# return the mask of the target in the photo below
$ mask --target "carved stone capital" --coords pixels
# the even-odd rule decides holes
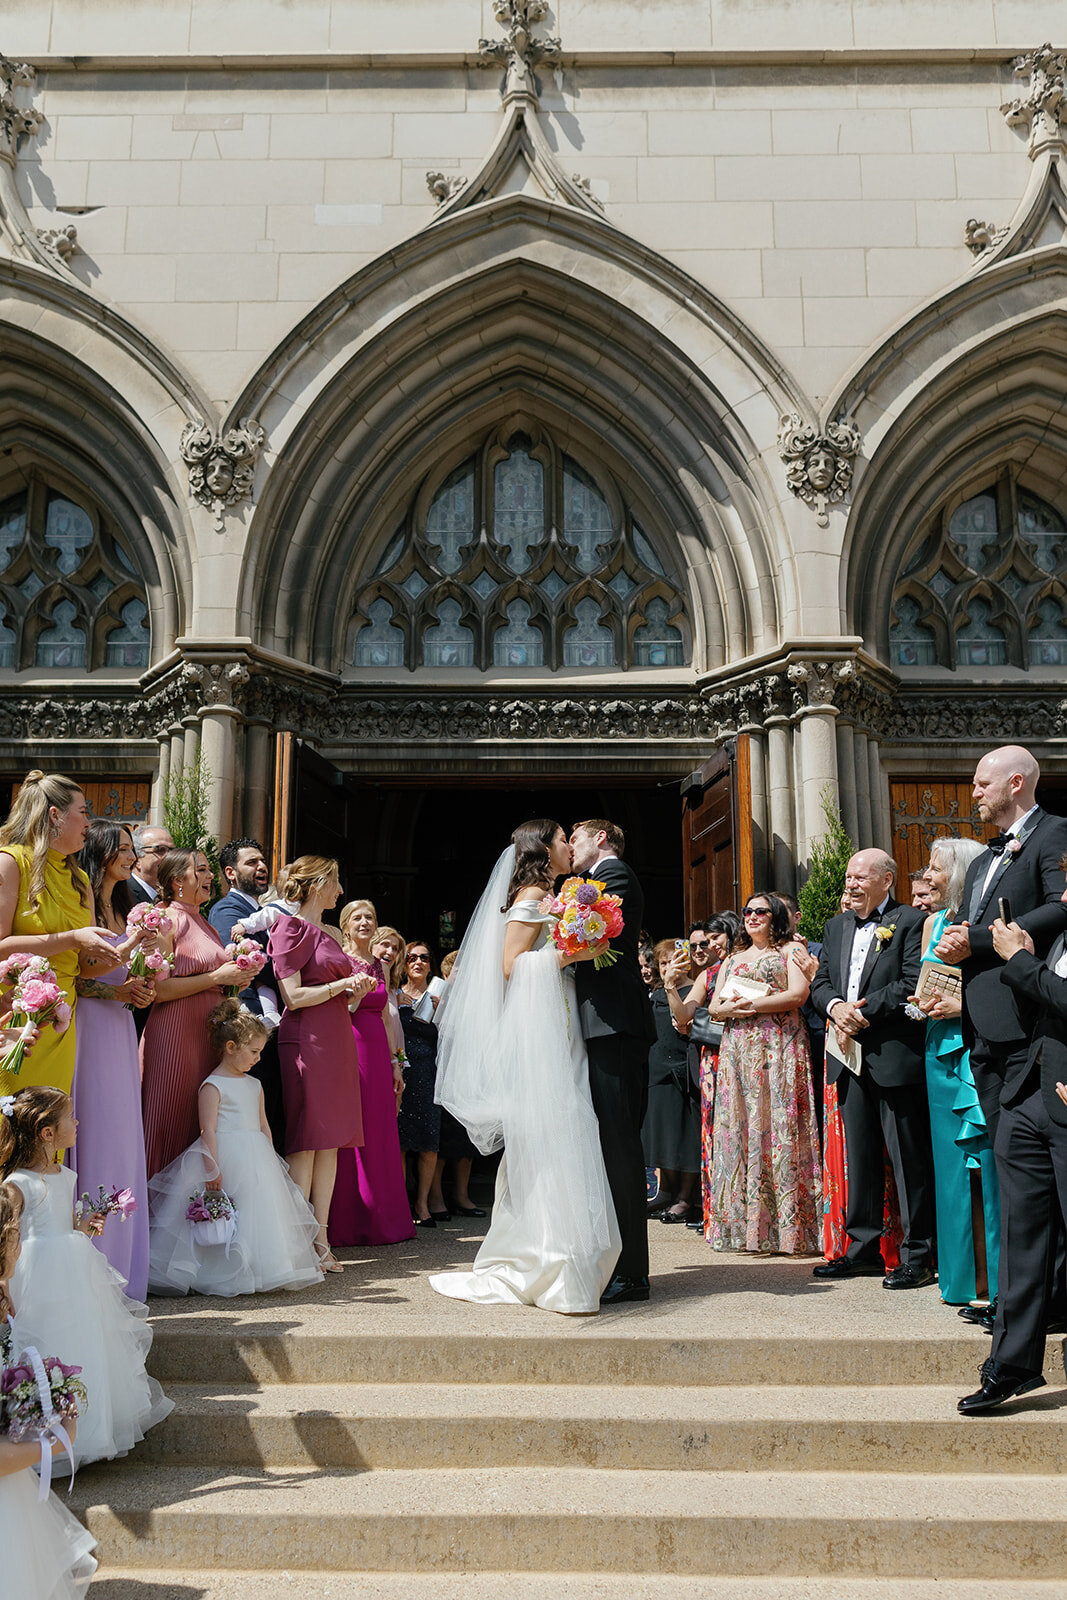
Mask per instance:
[[[841,420],[828,423],[823,432],[804,422],[797,412],[781,417],[778,444],[780,457],[787,465],[786,480],[791,492],[813,508],[820,527],[828,524],[828,506],[843,499],[851,487],[855,462],[861,446],[861,436],[854,426]]]
[[[251,677],[249,669],[243,662],[223,661],[206,662],[198,661],[186,661],[181,666],[179,675],[182,683],[202,709],[221,708],[236,708]]]
[[[505,103],[517,96],[535,101],[539,96],[533,69],[539,62],[559,60],[562,52],[561,41],[555,37],[535,39],[532,33],[533,26],[544,19],[548,11],[546,0],[494,0],[494,16],[507,36],[502,40],[479,39],[479,56],[482,66],[505,65],[506,73],[502,96]]]
[[[1064,148],[1063,124],[1067,113],[1067,90],[1065,86],[1067,59],[1062,53],[1054,52],[1049,42],[1016,59],[1013,65],[1014,75],[1028,80],[1026,92],[1003,104],[1000,109],[1009,125],[1023,127],[1029,130],[1029,153],[1032,160],[1050,146]]]
[[[464,174],[446,174],[440,171],[427,171],[426,176],[427,186],[431,195],[439,205],[452,198],[466,186],[468,179]]]
[[[204,422],[189,422],[182,433],[179,447],[182,458],[189,468],[189,488],[191,496],[214,513],[216,531],[223,532],[223,512],[251,497],[255,462],[265,440],[265,432],[259,424],[251,419],[244,419],[238,426],[217,434]]]
[[[78,249],[76,225],[69,224],[61,228],[37,229],[37,236],[44,248],[58,261],[64,264],[68,263]]]
[[[24,87],[32,90],[36,82],[36,71],[30,64],[13,62],[0,54],[0,158],[13,166],[17,153],[20,139],[35,135],[44,120],[43,115],[31,107],[18,103],[17,88]]]
[[[855,663],[849,660],[792,662],[787,669],[786,676],[793,694],[794,711],[798,713],[835,707],[841,687],[854,679],[857,671]]]

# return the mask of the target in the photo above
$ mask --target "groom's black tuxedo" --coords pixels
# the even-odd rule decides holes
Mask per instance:
[[[921,1268],[931,1265],[934,1226],[932,1160],[924,1064],[924,1025],[907,1019],[902,1007],[918,981],[924,914],[889,899],[877,924],[894,929],[887,939],[872,938],[862,967],[857,997],[867,1000],[862,1012],[870,1025],[857,1034],[862,1053],[862,1070],[857,1078],[832,1055],[827,1054],[826,1077],[836,1085],[845,1134],[848,1174],[845,1226],[849,1239],[846,1258],[871,1266],[878,1261],[884,1202],[884,1143],[894,1169],[903,1227],[902,1263]],[[827,922],[818,970],[811,984],[811,998],[830,1026],[829,1009],[835,999],[847,999],[853,942],[861,925],[849,910]]]
[[[575,970],[580,1022],[587,1049],[591,1095],[598,1122],[605,1166],[622,1238],[622,1249],[615,1273],[630,1280],[648,1277],[648,1256],[645,1170],[641,1134],[648,1092],[648,1052],[655,1030],[647,989],[640,975],[637,952],[644,911],[644,896],[633,870],[619,858],[607,858],[586,876],[604,884],[605,891],[622,899],[623,933],[611,943],[619,958],[612,966],[598,971],[591,962],[577,963]]]

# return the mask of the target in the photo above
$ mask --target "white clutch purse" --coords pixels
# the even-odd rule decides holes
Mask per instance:
[[[771,990],[770,984],[738,975],[731,975],[726,981],[720,994],[720,1000],[754,1000],[770,994]]]

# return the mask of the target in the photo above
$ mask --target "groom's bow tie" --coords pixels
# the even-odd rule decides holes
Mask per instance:
[[[1009,844],[1016,838],[1016,835],[1009,833],[1001,833],[987,841],[986,848],[996,856],[1001,855]]]

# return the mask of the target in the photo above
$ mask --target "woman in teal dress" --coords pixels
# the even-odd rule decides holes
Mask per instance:
[[[927,1010],[925,1063],[932,1137],[937,1227],[937,1265],[941,1298],[946,1304],[965,1305],[976,1299],[976,1254],[972,1221],[971,1172],[980,1171],[987,1272],[990,1296],[996,1293],[1000,1236],[999,1193],[993,1155],[970,1068],[969,1053],[963,1044],[960,1000],[942,999]],[[924,875],[941,908],[926,920],[923,939],[924,963],[930,960],[945,925],[956,919],[968,865],[984,847],[972,838],[938,838],[931,845],[930,863]]]

